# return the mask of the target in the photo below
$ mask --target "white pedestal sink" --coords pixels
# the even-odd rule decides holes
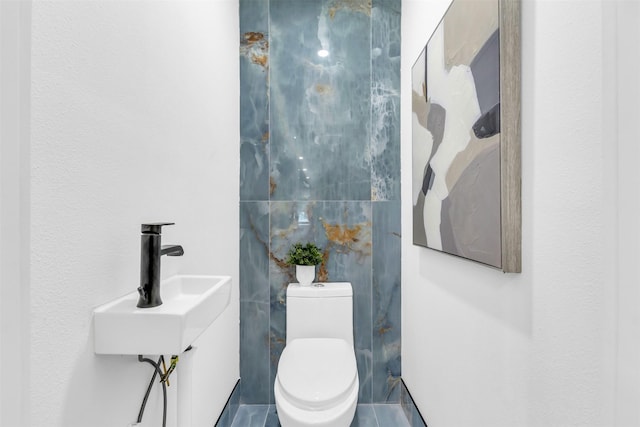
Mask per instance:
[[[161,282],[160,286],[163,305],[151,308],[137,308],[138,292],[133,292],[99,307],[94,310],[94,341],[96,354],[139,355],[180,354],[222,313],[229,304],[231,293],[231,276],[178,275]]]

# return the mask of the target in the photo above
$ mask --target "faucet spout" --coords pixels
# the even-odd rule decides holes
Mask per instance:
[[[162,245],[161,248],[160,255],[175,256],[180,256],[184,255],[184,251],[182,246],[180,245]]]

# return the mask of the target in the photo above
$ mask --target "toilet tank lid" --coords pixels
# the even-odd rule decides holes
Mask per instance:
[[[352,287],[350,282],[323,282],[321,283],[315,283],[310,286],[302,286],[297,283],[292,283],[288,285],[287,292],[287,297],[315,298],[338,297],[351,297],[353,292]]]

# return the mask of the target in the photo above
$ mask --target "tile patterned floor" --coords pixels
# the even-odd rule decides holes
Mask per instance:
[[[351,427],[409,427],[409,423],[402,410],[401,405],[385,404],[376,404],[372,405],[358,405]],[[240,405],[231,427],[280,427],[275,409],[275,405]]]

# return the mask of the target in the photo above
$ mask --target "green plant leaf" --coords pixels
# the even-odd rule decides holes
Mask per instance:
[[[299,242],[293,244],[290,249],[287,256],[286,263],[292,265],[299,265],[314,266],[322,263],[323,257],[321,249],[313,243],[309,242],[305,244]]]

